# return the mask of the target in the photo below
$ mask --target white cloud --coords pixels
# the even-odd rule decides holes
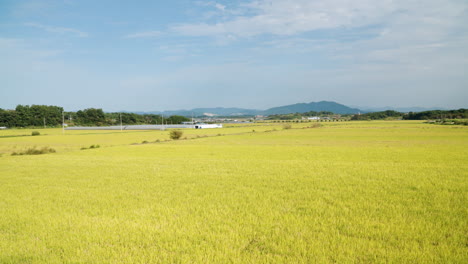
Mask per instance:
[[[88,37],[88,33],[76,29],[64,27],[57,27],[44,25],[37,23],[24,23],[25,26],[33,27],[38,28],[44,30],[48,32],[63,34],[65,34],[69,33],[75,35],[79,37]]]
[[[215,8],[216,8],[221,11],[225,11],[226,7],[226,6],[223,5],[218,3],[217,3],[214,4]]]
[[[151,38],[158,37],[162,35],[162,32],[158,31],[146,31],[142,32],[139,32],[131,34],[126,35],[125,38]]]

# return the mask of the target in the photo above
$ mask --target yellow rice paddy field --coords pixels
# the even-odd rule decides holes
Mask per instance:
[[[316,127],[311,123],[293,123],[291,129],[283,129],[282,123],[271,123],[229,126],[221,129],[185,130],[181,140],[169,140],[169,131],[66,131],[63,135],[61,129],[39,129],[41,136],[32,136],[29,129],[0,131],[0,263],[466,263],[468,254],[468,128],[459,126],[440,126],[411,121],[377,121],[373,122],[332,122]],[[56,153],[40,155],[10,155],[32,147],[51,147]],[[91,144],[101,148],[88,149]]]

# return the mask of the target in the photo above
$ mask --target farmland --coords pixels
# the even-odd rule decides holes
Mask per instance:
[[[183,140],[169,140],[168,131],[67,131],[63,135],[61,129],[39,129],[40,136],[31,136],[31,130],[24,129],[0,131],[0,263],[362,263],[463,263],[468,257],[468,195],[468,128],[460,126],[437,126],[416,121],[324,122],[319,128],[307,123],[293,123],[291,129],[283,129],[281,122],[232,126],[220,129],[184,130]],[[35,146],[54,148],[57,152],[52,154],[15,156],[9,154]],[[97,149],[80,149],[94,144],[101,146]]]

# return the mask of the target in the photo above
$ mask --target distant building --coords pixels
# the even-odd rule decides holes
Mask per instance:
[[[311,120],[320,120],[321,118],[317,116],[312,116],[314,117],[309,117],[306,119]]]
[[[221,124],[196,124],[195,127],[195,129],[199,129],[214,128],[221,128],[224,126]]]

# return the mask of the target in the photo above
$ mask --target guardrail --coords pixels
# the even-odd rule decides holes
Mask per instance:
[[[191,129],[222,128],[222,124],[204,124],[186,125],[178,124],[176,125],[136,125],[116,126],[94,127],[66,127],[65,130],[156,130],[177,129]]]

